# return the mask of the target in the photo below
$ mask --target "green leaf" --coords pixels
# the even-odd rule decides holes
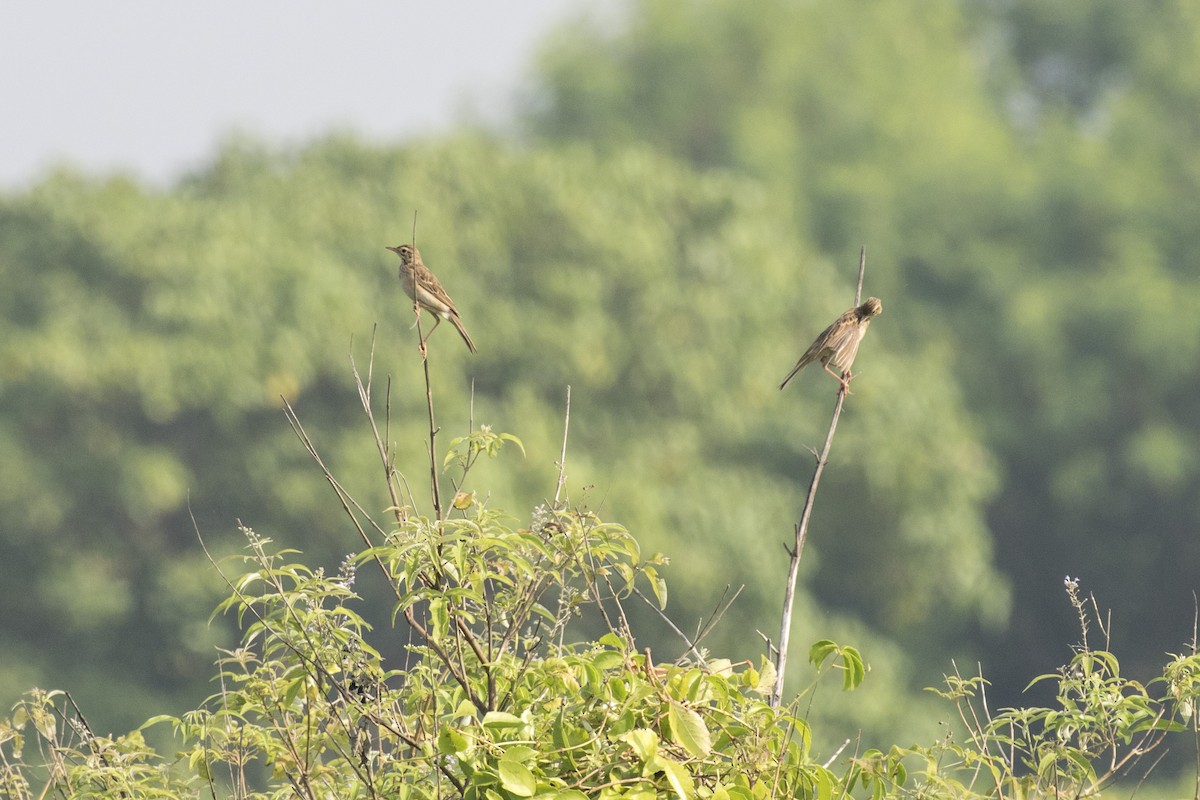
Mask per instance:
[[[657,570],[652,566],[647,565],[642,568],[643,573],[649,581],[652,590],[658,603],[660,609],[665,609],[667,604],[668,592],[666,581],[658,575]]]
[[[682,764],[664,756],[658,755],[647,762],[646,768],[652,772],[660,772],[664,775],[674,791],[677,798],[681,800],[690,800],[694,795],[694,785],[690,774]]]
[[[647,729],[634,729],[617,738],[631,746],[637,756],[644,762],[649,762],[657,753],[659,741],[657,734]]]
[[[815,775],[815,780],[817,788],[816,800],[830,800],[833,794],[834,782],[828,770],[824,769],[818,768]]]
[[[505,748],[502,758],[504,760],[527,764],[532,761],[536,760],[539,751],[524,745],[513,745]]]
[[[503,440],[510,441],[517,445],[519,449],[521,449],[523,456],[527,456],[523,443],[517,436],[507,433],[502,433],[498,437]]]
[[[816,668],[820,669],[828,657],[835,654],[840,657],[841,663],[835,666],[843,671],[843,690],[848,691],[857,688],[865,678],[865,664],[858,650],[852,646],[841,646],[830,640],[820,640],[812,645],[809,654],[809,660]]]
[[[491,728],[501,729],[517,727],[521,727],[526,724],[522,719],[510,713],[494,711],[490,711],[485,714],[482,723],[484,727]]]
[[[810,649],[808,659],[813,666],[819,669],[828,655],[837,651],[839,646],[834,642],[826,639],[815,642]]]
[[[503,759],[498,764],[500,781],[504,789],[519,797],[530,797],[536,792],[537,782],[531,771],[520,762]]]
[[[459,754],[466,752],[470,749],[470,742],[462,733],[448,726],[444,726],[438,736],[437,742],[438,752],[446,755]]]
[[[668,712],[668,717],[670,724],[673,741],[681,746],[693,757],[700,758],[710,754],[712,747],[711,736],[703,719],[696,711],[676,703],[671,703]]]
[[[762,695],[768,695],[773,692],[777,678],[777,674],[774,662],[764,657],[762,660],[762,665],[759,674],[759,679],[753,690]]]
[[[625,656],[621,653],[609,650],[599,652],[594,658],[593,663],[599,669],[605,671],[615,669],[625,662]]]
[[[615,633],[610,632],[605,634],[599,639],[599,643],[623,652],[627,649],[627,645],[625,641]]]
[[[849,691],[855,689],[865,680],[865,664],[858,650],[850,645],[842,649],[843,673],[843,691]]]

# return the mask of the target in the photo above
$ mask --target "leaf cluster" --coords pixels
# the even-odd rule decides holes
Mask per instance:
[[[1103,593],[1124,610],[1119,639],[1141,654],[1127,661],[1134,674],[1154,675],[1156,653],[1177,647],[1177,631],[1189,624],[1200,519],[1192,488],[1200,477],[1195,386],[1200,376],[1200,316],[1183,311],[1199,304],[1195,254],[1200,251],[1193,201],[1200,184],[1200,114],[1196,9],[1187,2],[899,0],[879,3],[769,0],[749,14],[737,0],[635,0],[619,25],[584,16],[547,41],[540,64],[540,91],[525,120],[537,141],[573,140],[606,151],[643,143],[693,164],[755,176],[815,252],[842,258],[865,242],[889,268],[873,270],[872,291],[886,300],[889,345],[913,352],[937,353],[999,478],[983,504],[998,568],[1020,586],[1009,631],[974,637],[996,672],[997,690],[1011,703],[1029,671],[1054,662],[1071,626],[1052,613],[1062,573],[1110,576]],[[956,527],[959,522],[942,517],[931,528]]]
[[[144,796],[164,792],[231,790],[234,796],[539,797],[733,797],[806,796],[820,786],[827,797],[835,779],[807,757],[809,734],[802,720],[768,707],[772,673],[718,659],[687,664],[658,664],[635,650],[620,607],[637,580],[663,592],[655,560],[643,561],[629,532],[584,513],[540,509],[528,528],[511,529],[496,514],[475,506],[472,514],[437,527],[413,516],[382,544],[355,555],[332,577],[290,560],[293,551],[267,552],[269,542],[246,528],[248,569],[219,608],[246,623],[242,645],[220,658],[221,691],[193,713],[149,720],[148,725],[169,723],[185,744],[174,772],[142,750],[130,755],[139,765],[117,782],[86,753],[93,749],[112,761],[116,745],[90,737],[81,745],[50,748],[63,763],[79,759],[73,768],[54,772],[48,785],[82,796],[92,787]],[[379,569],[398,593],[394,616],[406,620],[411,642],[405,667],[388,669],[370,642],[370,628],[354,609],[356,571],[365,565]],[[55,741],[50,719],[55,695],[34,695],[20,707],[7,730],[19,730],[32,720],[42,740]],[[589,608],[614,627],[596,642],[563,643],[566,625]],[[16,797],[29,796],[17,770],[8,775]],[[21,744],[9,739],[10,752],[19,757]]]
[[[129,182],[59,174],[0,207],[0,270],[29,297],[0,316],[0,442],[0,526],[8,557],[0,560],[0,593],[13,611],[0,624],[21,650],[21,671],[0,682],[13,698],[28,684],[74,685],[91,706],[115,697],[153,690],[178,692],[185,708],[207,693],[198,657],[235,641],[236,632],[203,625],[190,609],[211,607],[222,595],[190,537],[192,512],[202,530],[222,530],[252,507],[254,529],[330,564],[342,555],[326,532],[340,523],[337,509],[318,501],[322,485],[276,418],[281,396],[303,410],[306,426],[342,479],[372,509],[393,504],[374,481],[379,466],[359,446],[353,395],[335,377],[344,371],[346,341],[365,342],[373,325],[394,386],[420,382],[411,359],[410,312],[384,244],[400,242],[419,206],[421,251],[457,302],[486,356],[473,359],[439,331],[429,345],[442,354],[436,387],[474,385],[473,407],[481,419],[520,422],[530,462],[484,469],[490,490],[510,507],[533,508],[553,476],[544,453],[558,451],[561,386],[574,387],[579,448],[566,491],[640,531],[646,548],[676,552],[678,617],[702,618],[726,584],[747,584],[741,600],[758,614],[777,605],[765,577],[776,571],[779,521],[796,507],[793,476],[807,471],[814,419],[830,393],[820,379],[782,395],[776,387],[798,352],[844,306],[845,272],[810,250],[755,180],[698,170],[637,146],[607,155],[569,146],[532,150],[465,136],[434,143],[379,148],[339,137],[292,152],[230,142],[212,165],[164,193]],[[982,503],[995,488],[995,470],[945,372],[945,356],[899,351],[875,332],[862,355],[856,424],[843,435],[849,457],[832,471],[814,525],[845,532],[813,544],[815,571],[801,598],[830,623],[815,636],[846,639],[856,612],[876,621],[862,635],[879,644],[909,636],[945,642],[969,620],[1002,620],[1008,599],[992,567]],[[391,439],[421,437],[424,409],[406,392],[394,400]],[[736,661],[757,653],[758,639],[749,627],[715,631]],[[105,665],[91,685],[53,662],[54,652],[86,652],[79,671]],[[128,701],[101,714],[130,726],[158,703]],[[158,642],[155,659],[135,659],[120,643],[134,636]],[[414,475],[423,454],[416,448],[399,453],[396,468]],[[880,647],[875,662],[904,664],[899,646]],[[447,410],[465,414],[465,394],[445,394]],[[874,570],[875,559],[905,566],[903,570]],[[85,308],[89,318],[75,325],[68,310]],[[451,437],[483,433],[466,425]]]
[[[245,624],[241,646],[219,659],[220,691],[192,713],[151,718],[141,729],[120,737],[96,737],[68,694],[33,691],[0,726],[0,788],[16,800],[35,797],[37,784],[72,797],[237,797],[560,798],[722,798],[991,798],[1096,796],[1115,781],[1152,770],[1169,735],[1196,729],[1195,704],[1200,696],[1200,661],[1194,653],[1173,658],[1160,678],[1146,686],[1124,677],[1112,653],[1083,647],[1060,672],[1035,679],[1056,684],[1055,705],[988,711],[985,678],[950,675],[939,695],[956,707],[963,731],[934,744],[874,748],[821,762],[811,752],[813,732],[795,707],[774,710],[767,701],[775,682],[772,669],[713,657],[663,664],[636,648],[622,611],[635,583],[661,581],[626,529],[578,511],[538,509],[527,527],[514,529],[500,516],[476,505],[452,525],[437,526],[417,517],[398,527],[383,544],[349,557],[334,576],[308,568],[247,528],[246,569],[216,613],[233,613]],[[356,611],[361,568],[377,570],[397,589],[396,618],[408,620],[409,652],[403,665],[387,665],[373,644],[381,639]],[[858,649],[822,639],[810,648],[809,661],[842,672],[843,689],[857,689],[867,672]],[[142,729],[169,724],[183,746],[172,763],[144,744]],[[570,641],[564,631],[580,614],[598,614],[612,629],[594,641]],[[40,760],[26,760],[27,737],[37,744]]]

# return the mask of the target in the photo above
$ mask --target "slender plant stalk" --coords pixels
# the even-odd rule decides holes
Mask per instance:
[[[564,423],[564,430],[562,446],[558,468],[558,476],[554,501],[554,507],[557,508],[566,478],[565,468],[570,416],[571,392],[571,387],[568,383],[566,387],[566,405]]]
[[[437,462],[436,436],[438,431],[435,419],[434,405],[428,359],[427,343],[423,337],[420,322],[421,317],[419,304],[414,300],[414,312],[416,316],[416,328],[420,345],[425,385],[428,417],[429,423],[429,436],[428,455],[430,468],[432,501],[434,510],[434,518],[440,522],[443,518],[440,496],[440,489]]]
[[[403,523],[408,513],[401,502],[388,448],[390,439],[390,381],[387,388],[387,397],[384,435],[381,437],[371,406],[375,337],[377,325],[373,327],[365,382],[359,371],[353,355],[353,338],[351,342],[351,350],[349,358],[352,372],[359,398],[368,420],[384,470],[386,483],[392,503],[392,509],[399,523]]]
[[[776,660],[776,681],[771,699],[771,705],[777,708],[781,704],[786,674],[795,591],[800,561],[807,536],[809,523],[820,479],[827,464],[834,436],[845,402],[846,386],[839,387],[832,417],[823,448],[816,456],[816,463],[799,522],[794,528],[794,545],[788,549],[790,558],[785,590]],[[865,270],[865,245],[860,252],[860,266],[854,305],[860,304]]]

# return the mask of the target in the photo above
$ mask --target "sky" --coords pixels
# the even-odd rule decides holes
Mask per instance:
[[[354,131],[369,139],[386,141],[442,132],[459,119],[503,120],[513,104],[514,93],[531,72],[537,45],[554,26],[596,4],[587,0],[392,0],[354,0],[338,3],[304,3],[279,0],[208,0],[200,4],[151,0],[42,0],[3,4],[0,25],[0,191],[27,187],[54,166],[65,164],[93,173],[129,172],[160,185],[209,162],[222,138],[244,132],[278,144],[300,143],[333,131]]]

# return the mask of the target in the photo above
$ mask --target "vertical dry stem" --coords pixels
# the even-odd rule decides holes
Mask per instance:
[[[843,384],[838,390],[835,406],[825,442],[821,452],[816,455],[816,463],[799,522],[794,529],[794,545],[789,550],[790,559],[785,591],[776,659],[776,681],[771,700],[772,707],[779,707],[782,699],[787,665],[793,609],[798,571],[818,486],[829,457],[833,439],[843,408],[847,389]],[[861,250],[858,282],[854,303],[855,307],[860,303],[865,272],[865,245]]]

